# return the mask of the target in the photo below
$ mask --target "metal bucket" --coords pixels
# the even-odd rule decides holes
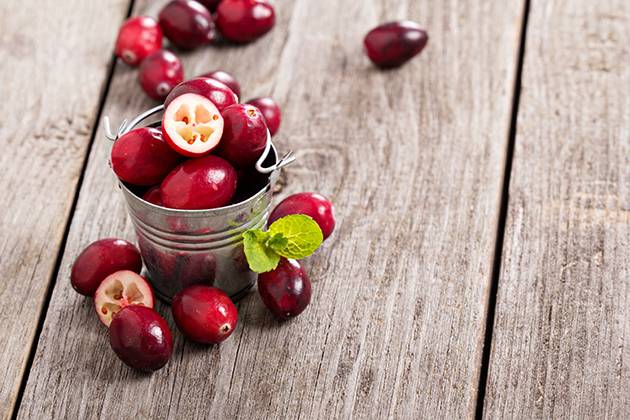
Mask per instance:
[[[148,277],[158,297],[169,302],[175,294],[184,288],[193,284],[206,284],[222,289],[233,299],[240,299],[256,282],[257,274],[249,270],[242,246],[242,233],[249,229],[262,227],[267,223],[272,199],[272,191],[281,168],[293,160],[290,153],[280,159],[268,135],[267,147],[255,167],[262,177],[261,188],[244,200],[228,206],[206,210],[180,210],[161,207],[143,200],[131,186],[119,183],[127,204],[129,214],[134,225],[143,260],[148,271]],[[162,110],[161,106],[141,114],[129,124],[123,123],[116,136],[112,136],[107,119],[105,123],[107,136],[114,139],[129,131],[145,118]]]

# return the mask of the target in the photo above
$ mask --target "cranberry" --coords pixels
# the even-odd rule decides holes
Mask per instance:
[[[215,12],[221,0],[198,0],[201,4],[205,6],[210,12]]]
[[[379,26],[373,29],[365,36],[364,43],[365,51],[372,62],[378,66],[383,68],[396,67],[401,65],[422,51],[426,45],[428,40],[427,32],[420,27],[417,23],[409,21],[399,21],[397,22],[390,22]]]
[[[167,323],[159,314],[152,309],[140,306],[129,306],[122,309],[116,316],[112,322],[109,331],[110,345],[119,358],[130,367],[144,371],[154,371],[160,369],[167,363],[171,356],[173,348],[172,336]]]
[[[217,25],[222,35],[233,42],[244,43],[252,41],[260,37],[269,31],[274,26],[275,20],[275,15],[274,8],[265,0],[224,0],[218,5],[216,19]]]
[[[236,104],[225,109],[222,114],[225,122],[223,136],[217,153],[238,168],[245,168],[253,166],[262,153],[265,147],[267,139],[267,128],[262,114],[260,110],[253,106],[244,104]]]
[[[269,218],[269,224],[282,217],[293,214],[303,214],[312,217],[321,229],[325,240],[333,232],[335,225],[333,206],[331,202],[319,194],[307,192],[290,195],[286,198],[275,207]]]
[[[115,272],[121,270],[130,270],[140,274],[142,267],[142,261],[140,253],[134,245],[124,240],[115,238],[109,238],[96,241],[87,246],[76,259],[72,268],[71,275],[71,283],[73,287],[78,293],[88,296],[92,296],[101,283],[106,277]]]
[[[281,111],[279,105],[271,98],[266,97],[260,98],[253,99],[247,102],[247,103],[252,105],[258,108],[262,113],[265,119],[268,128],[272,137],[278,131],[281,121]]]
[[[309,305],[311,298],[311,284],[309,279],[302,267],[297,261],[283,258],[275,269],[269,272],[263,273],[258,276],[258,289],[262,300],[265,305],[277,319],[282,320],[289,319],[298,315]]]
[[[191,92],[177,97],[166,107],[162,120],[162,130],[165,139],[172,149],[183,155],[190,157],[198,157],[207,154],[218,145],[224,130],[224,120],[216,106],[206,97]]]
[[[239,97],[241,93],[240,85],[236,79],[230,74],[221,70],[217,70],[212,72],[207,73],[199,77],[204,77],[213,79],[219,81],[223,83],[227,86]]]
[[[104,279],[99,286],[94,294],[94,299],[95,309],[99,318],[104,325],[109,326],[113,318],[122,308],[132,305],[139,305],[151,308],[154,306],[154,298],[153,291],[146,279],[133,271],[126,270],[122,270],[111,274]]]
[[[216,32],[215,25],[211,15],[207,9],[199,2],[192,0],[175,0],[170,2],[163,8],[159,14],[159,23],[166,37],[175,45],[183,49],[192,49],[208,43],[214,40]]]
[[[122,181],[135,185],[145,186],[157,184],[176,166],[181,156],[174,152],[162,138],[162,132],[154,128],[144,127],[135,129],[122,136],[114,143],[111,153],[111,162],[113,170]]]
[[[142,195],[142,199],[155,205],[159,206],[163,206],[163,204],[160,191],[159,186],[154,186],[148,190]]]
[[[142,88],[149,97],[156,100],[163,100],[175,86],[182,82],[184,76],[183,67],[178,57],[170,51],[164,50],[160,50],[153,53],[143,60],[139,68],[138,79]]]
[[[162,48],[162,31],[155,19],[147,16],[138,16],[126,20],[120,28],[116,42],[115,49],[115,54],[129,65],[136,66],[140,64],[145,57]]]
[[[225,340],[231,335],[237,324],[237,309],[226,293],[214,287],[199,285],[194,285],[183,290],[174,297],[172,303],[172,311],[174,319],[178,327],[186,337],[194,341],[206,344],[217,344]]]
[[[225,84],[215,79],[204,77],[196,77],[180,84],[173,89],[164,102],[166,108],[176,97],[189,93],[194,93],[205,97],[212,101],[217,108],[221,112],[228,106],[238,103],[238,98],[234,92]]]
[[[160,188],[164,205],[171,208],[180,209],[209,209],[223,206],[229,203],[236,190],[237,176],[235,169],[225,160],[213,155],[186,161],[172,171],[163,181]]]

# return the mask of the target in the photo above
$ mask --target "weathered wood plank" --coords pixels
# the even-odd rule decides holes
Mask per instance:
[[[630,275],[630,104],[628,93],[630,86],[630,4],[625,0],[586,1],[535,1],[531,3],[514,160],[510,189],[509,210],[499,284],[489,377],[485,402],[486,418],[630,418],[628,391],[630,385],[630,349],[625,341],[630,335],[629,279]]]
[[[91,240],[110,235],[133,234],[106,163],[109,145],[101,139],[93,149],[65,254],[19,414],[21,418],[52,416],[69,418],[106,416],[116,413],[145,418],[296,418],[382,417],[413,418],[429,413],[448,418],[469,417],[474,410],[488,289],[498,213],[521,20],[520,9],[491,1],[457,1],[431,6],[432,2],[359,1],[277,1],[278,25],[267,37],[248,47],[199,50],[184,57],[189,76],[220,67],[237,74],[247,97],[270,93],[284,106],[284,121],[278,139],[281,150],[296,149],[299,162],[288,170],[286,192],[317,190],[332,197],[337,204],[338,230],[308,265],[315,289],[312,306],[298,319],[281,326],[273,322],[254,293],[239,304],[240,322],[234,337],[218,347],[204,348],[185,341],[177,331],[174,359],[162,370],[148,377],[125,368],[108,348],[106,333],[96,319],[90,302],[75,295],[68,283],[69,265],[82,247]],[[423,55],[398,71],[382,72],[372,69],[361,52],[362,35],[379,21],[405,16],[428,26],[432,40]],[[150,106],[134,83],[135,74],[122,68],[117,69],[105,112],[118,120]],[[172,325],[167,307],[160,308]],[[147,1],[136,12],[146,12]],[[150,4],[153,14],[160,4]]]
[[[102,90],[107,78],[110,55],[103,52],[111,50],[118,26],[128,10],[128,0],[99,1],[95,4],[77,0],[62,2],[26,0],[18,2],[4,1],[0,3],[0,140],[2,146],[0,188],[2,207],[0,214],[0,373],[0,419],[10,416],[30,352],[44,301],[53,271],[93,128]]]

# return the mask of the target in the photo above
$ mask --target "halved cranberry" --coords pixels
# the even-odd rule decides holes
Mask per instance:
[[[236,307],[227,295],[218,288],[200,285],[196,285],[186,288],[174,296],[172,303],[172,311],[174,319],[178,327],[186,337],[194,341],[206,344],[217,344],[228,338],[236,327],[238,315]]]
[[[158,185],[153,187],[149,189],[142,195],[142,199],[155,205],[159,206],[163,206],[162,198],[161,197],[161,193]]]
[[[309,216],[314,219],[321,229],[325,240],[333,232],[335,225],[333,206],[331,202],[323,196],[319,194],[310,192],[304,192],[291,195],[286,198],[275,207],[269,218],[269,224],[282,217],[293,214],[303,214]]]
[[[127,64],[133,66],[139,65],[145,57],[162,48],[162,31],[156,20],[147,16],[137,16],[126,20],[120,28],[115,46],[115,54]]]
[[[222,0],[217,9],[216,22],[222,35],[233,42],[244,43],[252,41],[260,37],[269,31],[274,26],[275,20],[275,14],[273,6],[265,0]]]
[[[198,77],[189,80],[178,85],[173,89],[165,100],[164,104],[167,108],[171,102],[181,95],[189,93],[194,93],[205,97],[212,101],[217,108],[221,112],[228,106],[238,103],[238,98],[234,92],[225,84],[215,79],[204,77]]]
[[[154,297],[152,289],[144,278],[135,272],[127,270],[121,270],[110,275],[103,280],[97,289],[94,295],[95,308],[100,320],[104,325],[109,326],[114,316],[123,308],[132,305],[140,305],[149,308],[153,308],[154,304]]]
[[[109,339],[112,349],[121,360],[130,367],[144,371],[154,371],[163,367],[170,359],[173,348],[172,335],[167,323],[159,314],[152,309],[140,306],[129,306],[124,308],[119,312],[111,323],[109,331]]]
[[[223,136],[217,153],[238,168],[246,168],[253,166],[262,153],[265,147],[267,139],[267,128],[262,114],[260,110],[252,105],[241,104],[237,104],[226,108],[222,113],[225,122]]]
[[[272,98],[265,97],[261,98],[258,98],[247,101],[247,103],[256,107],[261,111],[263,115],[268,128],[272,137],[278,131],[281,121],[281,111],[279,106]]]
[[[391,67],[396,67],[401,65],[422,51],[428,42],[428,37],[427,32],[420,27],[417,23],[410,21],[399,21],[383,24],[373,29],[365,36],[364,43],[365,52],[373,63],[380,67],[386,68]]]
[[[74,262],[71,273],[71,283],[74,289],[79,293],[86,296],[92,296],[104,279],[112,273],[122,270],[128,270],[140,273],[142,266],[142,260],[139,250],[132,244],[122,239],[112,238],[108,238],[93,242],[84,249]]]
[[[118,177],[123,181],[135,185],[143,186],[154,185],[161,182],[166,175],[177,165],[181,158],[162,138],[162,132],[154,128],[142,127],[129,132],[117,139],[112,148],[111,155],[112,168]]]
[[[218,145],[224,130],[224,119],[215,105],[207,98],[192,92],[178,97],[167,106],[162,119],[162,131],[165,139],[172,149],[185,156],[196,157],[207,154]]]
[[[296,316],[303,312],[305,308],[309,305],[311,298],[311,283],[306,273],[297,261],[283,258],[275,269],[269,272],[259,274],[257,283],[259,292],[262,300],[265,305],[278,320],[286,320]]]
[[[216,34],[215,25],[210,12],[199,2],[192,0],[175,0],[170,2],[163,8],[159,14],[159,23],[166,37],[175,45],[183,49],[192,49],[208,43],[214,40]]]
[[[229,203],[236,190],[237,180],[236,170],[225,160],[213,155],[209,155],[200,158],[188,160],[177,167],[165,178],[160,187],[163,202],[166,207],[178,209],[210,209],[223,206]]]
[[[140,84],[142,88],[148,96],[156,100],[162,100],[169,94],[174,87],[183,81],[184,74],[183,67],[179,58],[171,52],[166,50],[159,50],[146,57],[142,62],[139,69],[138,78]]]
[[[200,77],[204,77],[213,79],[223,83],[227,86],[239,97],[241,93],[240,85],[236,79],[230,74],[224,71],[220,70],[215,71],[211,72],[201,75]]]

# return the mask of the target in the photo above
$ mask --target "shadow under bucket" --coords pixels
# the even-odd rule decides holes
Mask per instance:
[[[119,184],[125,198],[129,214],[134,225],[142,257],[147,270],[149,279],[158,297],[169,302],[176,293],[188,286],[195,284],[205,284],[220,288],[235,300],[243,297],[256,281],[258,275],[249,269],[242,246],[242,233],[249,229],[262,228],[266,225],[270,211],[273,187],[278,178],[281,168],[292,161],[290,153],[280,160],[269,135],[268,144],[257,164],[253,179],[257,180],[245,191],[239,187],[241,200],[226,207],[204,210],[180,210],[161,207],[143,200],[134,187],[121,182]],[[117,136],[113,136],[106,120],[106,131],[109,137],[117,138],[129,131],[145,118],[162,110],[161,105],[142,114],[129,124],[123,123]]]

